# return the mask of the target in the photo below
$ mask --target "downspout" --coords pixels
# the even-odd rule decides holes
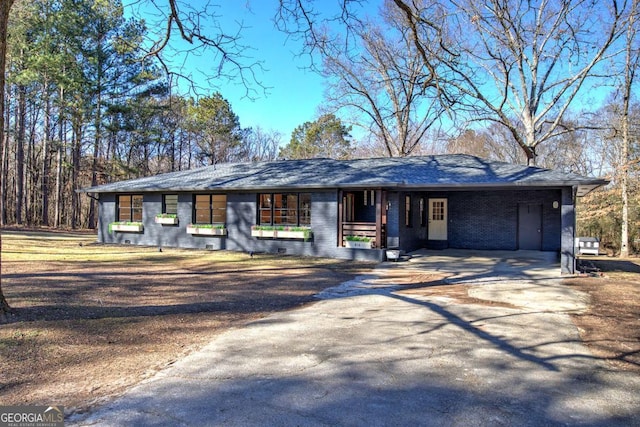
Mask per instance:
[[[338,230],[337,243],[337,247],[343,247],[343,220],[344,222],[343,214],[344,210],[343,201],[344,194],[341,188],[338,192]]]

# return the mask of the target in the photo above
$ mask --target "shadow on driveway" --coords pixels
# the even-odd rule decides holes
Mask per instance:
[[[533,268],[535,274],[508,276],[500,266],[498,276],[486,270],[492,262],[469,256],[467,275],[454,266],[444,258],[419,261],[394,264],[385,263],[356,280],[322,293],[322,301],[298,310],[278,313],[217,337],[208,346],[134,388],[120,398],[89,414],[73,416],[67,425],[294,425],[317,426],[340,425],[454,425],[560,425],[621,426],[636,425],[640,415],[640,377],[609,370],[583,346],[566,310],[556,310],[549,300],[571,298],[571,294],[561,294],[559,277],[549,277],[543,266]],[[452,299],[398,293],[401,286],[386,281],[399,268],[425,275],[427,271],[456,283],[466,283],[508,297],[510,291],[519,294],[518,301],[537,298],[536,303],[507,307],[457,303]],[[522,261],[500,258],[503,262],[518,267]]]

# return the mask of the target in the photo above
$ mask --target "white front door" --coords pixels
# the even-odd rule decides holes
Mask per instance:
[[[429,199],[428,212],[428,240],[447,240],[447,199],[441,198],[433,199]]]

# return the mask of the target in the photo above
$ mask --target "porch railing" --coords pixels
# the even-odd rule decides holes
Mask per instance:
[[[346,236],[358,236],[371,238],[372,248],[379,248],[384,247],[384,242],[386,242],[386,230],[384,225],[382,225],[381,235],[382,245],[380,245],[376,238],[377,234],[376,222],[342,222],[342,237],[343,239],[342,246],[346,245],[344,242]]]

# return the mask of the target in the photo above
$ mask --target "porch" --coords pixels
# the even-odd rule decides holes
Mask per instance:
[[[387,247],[387,232],[386,227],[388,206],[386,200],[386,191],[379,189],[368,189],[364,190],[339,190],[338,223],[338,246],[347,248],[347,241],[356,240],[368,243],[369,249],[382,249]]]

